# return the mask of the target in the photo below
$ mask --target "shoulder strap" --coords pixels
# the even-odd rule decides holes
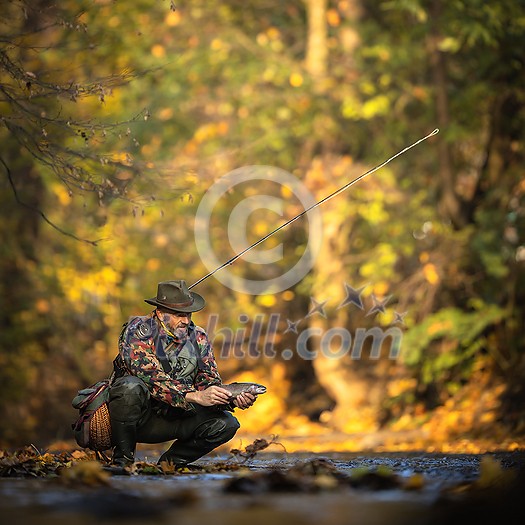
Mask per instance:
[[[155,338],[155,353],[165,373],[170,374],[172,370],[171,364],[166,355],[165,350],[160,337],[160,331],[157,331],[157,334]]]
[[[204,363],[201,355],[199,346],[196,339],[196,335],[195,324],[192,322],[190,326],[189,337],[191,343],[196,353],[197,361],[199,370],[204,368]]]

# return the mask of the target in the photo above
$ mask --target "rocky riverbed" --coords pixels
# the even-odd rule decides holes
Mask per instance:
[[[260,452],[253,458],[218,456],[203,458],[190,469],[162,472],[146,461],[140,461],[134,471],[116,475],[107,473],[94,461],[79,461],[70,467],[57,469],[55,476],[36,477],[32,475],[22,477],[13,469],[10,477],[0,478],[0,512],[4,523],[55,524],[123,523],[232,524],[264,525],[297,524],[395,524],[522,523],[525,516],[523,509],[525,451],[484,454],[381,453],[375,454],[331,453],[321,454]]]

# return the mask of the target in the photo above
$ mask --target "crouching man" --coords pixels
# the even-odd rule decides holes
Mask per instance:
[[[114,362],[116,377],[110,389],[109,406],[111,421],[113,451],[112,464],[119,467],[129,466],[134,462],[136,443],[159,443],[175,440],[171,447],[161,455],[159,462],[167,461],[177,466],[187,465],[232,439],[239,427],[238,421],[231,413],[237,407],[245,410],[255,402],[256,396],[246,392],[232,399],[228,391],[220,387],[222,382],[206,331],[191,322],[192,313],[201,310],[206,302],[199,294],[189,291],[184,279],[158,283],[157,297],[145,300],[156,307],[148,316],[132,317],[124,327],[119,339],[119,354]]]

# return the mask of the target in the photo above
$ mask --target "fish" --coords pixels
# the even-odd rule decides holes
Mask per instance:
[[[233,382],[229,384],[225,384],[219,385],[230,392],[231,397],[235,397],[242,393],[248,393],[256,395],[263,394],[267,391],[266,386],[257,383],[249,382]]]

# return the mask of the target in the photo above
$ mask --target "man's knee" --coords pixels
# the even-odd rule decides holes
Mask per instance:
[[[224,442],[228,441],[234,437],[237,431],[240,427],[240,423],[238,421],[231,413],[227,413],[228,421],[226,426],[225,431],[223,436],[225,437]]]
[[[137,421],[142,415],[146,409],[149,398],[149,392],[146,385],[140,378],[133,376],[124,376],[116,380],[110,388],[109,397],[109,409],[111,418],[120,421],[128,421],[132,420]]]
[[[238,421],[230,412],[226,412],[220,417],[212,418],[200,426],[197,430],[196,437],[219,443],[224,443],[233,438],[240,426]]]

